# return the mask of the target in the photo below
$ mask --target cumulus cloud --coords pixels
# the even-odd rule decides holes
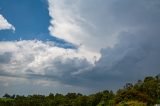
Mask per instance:
[[[20,74],[34,72],[34,74],[41,74],[41,75],[45,74],[45,71],[52,71],[52,74],[59,75],[65,71],[65,69],[67,73],[67,68],[69,68],[68,71],[77,71],[78,69],[82,69],[89,66],[89,64],[93,64],[87,60],[82,54],[84,54],[77,50],[71,49],[66,49],[57,47],[52,44],[52,42],[45,42],[33,40],[29,41],[22,40],[24,41],[1,41],[0,44],[0,60],[1,70],[6,70],[10,73],[22,73]],[[66,64],[66,65],[63,70],[57,70],[56,67],[61,67],[60,64]],[[88,66],[87,64],[88,62]]]
[[[74,74],[77,73],[81,73],[85,71],[89,71],[89,69],[94,66],[93,65],[92,61],[86,59],[88,58],[84,56],[82,51],[71,49],[67,49],[61,48],[54,46],[53,42],[45,42],[34,40],[26,41],[28,40],[22,40],[20,41],[1,41],[0,44],[0,78],[3,79],[11,79],[11,78],[15,79],[15,81],[5,80],[7,81],[3,80],[0,82],[4,86],[0,87],[2,89],[10,86],[14,92],[19,92],[15,90],[17,83],[17,78],[20,79],[24,79],[25,81],[29,81],[31,83],[27,85],[29,85],[33,87],[27,88],[30,89],[35,90],[33,86],[33,84],[37,84],[43,88],[47,86],[51,87],[52,88],[53,87],[52,83],[56,82],[58,85],[53,84],[57,87],[61,86],[61,88],[65,87],[66,89],[71,90],[74,85],[76,90],[81,88],[75,86],[76,82],[72,79],[76,78]],[[25,82],[22,80],[18,85],[18,86],[22,86]],[[6,90],[2,91],[3,94]],[[41,89],[40,91],[41,91],[45,89]]]
[[[93,0],[72,0],[68,1],[64,0],[48,0],[49,6],[49,13],[52,19],[50,22],[49,30],[52,35],[61,38],[78,45],[81,44],[83,45],[85,50],[95,52],[98,54],[95,56],[100,56],[99,51],[103,48],[109,47],[113,47],[117,42],[117,38],[121,32],[125,31],[129,31],[129,32],[138,30],[143,29],[147,27],[154,26],[158,28],[159,24],[159,20],[160,16],[158,14],[160,13],[159,8],[159,1],[156,0],[152,1],[140,0],[142,1],[135,0],[133,1],[129,0],[125,0],[121,1],[115,0],[110,1],[108,0],[99,0],[101,1]]]
[[[5,30],[10,29],[14,31],[15,31],[15,27],[11,24],[0,14],[0,30]]]
[[[78,51],[73,49],[68,49],[66,52],[66,49],[57,47],[51,42],[33,41],[17,41],[1,42],[0,45],[0,76],[3,77],[21,78],[31,80],[38,84],[51,87],[49,82],[55,82],[63,86],[63,84],[68,86],[77,87],[84,87],[88,92],[93,90],[106,89],[114,89],[114,90],[123,85],[127,82],[133,82],[144,77],[148,75],[155,75],[159,73],[160,67],[159,68],[160,60],[159,56],[160,52],[159,39],[158,32],[152,33],[152,37],[148,32],[145,33],[140,31],[135,33],[123,32],[119,37],[119,42],[112,48],[106,48],[101,50],[100,52],[102,56],[96,63],[92,64],[92,61],[88,61],[85,56]],[[6,83],[2,82],[4,86],[11,85],[7,79]],[[112,87],[107,85],[112,84]],[[47,81],[48,83],[43,84]]]
[[[160,23],[160,1],[158,0],[151,1],[147,0],[125,0],[121,1],[117,0],[77,0],[48,0],[49,6],[49,13],[52,19],[50,23],[49,30],[52,35],[65,40],[79,46],[77,49],[66,49],[57,47],[51,42],[45,42],[33,40],[29,41],[16,41],[0,42],[0,75],[4,77],[17,77],[32,80],[36,79],[38,83],[47,86],[51,83],[43,84],[47,82],[55,82],[61,85],[61,88],[63,85],[72,86],[68,88],[85,87],[85,89],[95,90],[106,89],[116,89],[128,82],[133,82],[148,75],[155,75],[159,73],[160,67],[160,45],[160,29],[159,31]],[[4,84],[4,80],[2,85],[7,86],[8,84]],[[101,55],[101,57],[96,57]]]
[[[42,79],[46,80],[48,79],[54,81],[58,81],[63,83],[72,84],[72,78],[74,78],[76,73],[81,73],[85,71],[89,71],[89,69],[94,66],[93,65],[92,60],[91,61],[87,60],[87,56],[82,54],[84,53],[78,50],[70,49],[66,49],[57,47],[51,42],[45,42],[34,40],[28,41],[24,40],[22,41],[1,41],[0,44],[0,74],[1,76],[12,77],[16,77],[30,79]]]
[[[52,18],[50,22],[49,30],[52,35],[63,39],[78,45],[82,43],[84,51],[90,51],[97,54],[96,56],[102,55],[96,63],[95,67],[91,68],[90,71],[79,73],[79,77],[80,76],[84,77],[85,81],[83,81],[94,85],[95,83],[103,87],[105,82],[111,83],[114,82],[118,85],[119,81],[124,83],[128,78],[128,81],[133,81],[146,75],[154,75],[159,72],[160,67],[158,66],[159,62],[159,42],[160,10],[160,1],[156,0],[152,1],[140,0],[125,0],[121,1],[117,0],[99,0],[101,1],[93,0],[72,0],[68,1],[64,0],[48,0],[49,6],[49,13]]]

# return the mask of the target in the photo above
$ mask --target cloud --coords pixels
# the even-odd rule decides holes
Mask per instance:
[[[89,89],[83,89],[85,88],[78,86],[74,86],[78,84],[77,82],[72,79],[76,78],[73,73],[80,73],[86,71],[92,67],[93,67],[93,65],[92,61],[87,60],[87,57],[83,56],[83,51],[81,54],[81,51],[72,49],[67,49],[61,48],[54,46],[53,42],[44,42],[36,40],[22,40],[20,41],[1,41],[0,44],[0,77],[2,80],[0,82],[3,86],[0,87],[1,94],[0,95],[2,95],[6,92],[11,92],[9,91],[15,92],[22,94],[26,93],[32,93],[27,91],[23,92],[19,91],[15,89],[25,88],[22,86],[24,86],[34,92],[36,87],[38,90],[35,92],[50,92],[54,90],[50,88],[53,88],[58,89],[55,92],[65,87],[67,91],[66,92],[76,89],[76,91],[84,90],[84,92]],[[35,83],[38,87],[42,88],[43,89],[38,89],[35,85]],[[21,81],[17,82],[18,79],[22,79]],[[47,88],[45,87],[49,88],[47,90],[43,90]],[[21,88],[17,88],[18,85]],[[66,90],[62,90],[63,93]],[[5,90],[4,89],[4,88],[9,88]],[[9,80],[9,79],[13,79],[14,80]],[[26,85],[23,84],[25,83]]]
[[[86,71],[81,71],[83,72],[77,74],[77,79],[80,77],[82,85],[98,85],[103,88],[107,87],[104,82],[111,84],[116,83],[114,88],[120,84],[127,82],[126,80],[132,82],[145,76],[149,75],[153,75],[157,74],[160,67],[158,66],[159,62],[159,42],[160,10],[160,1],[156,0],[155,1],[137,0],[122,0],[124,1],[114,0],[111,1],[107,0],[99,0],[101,1],[93,0],[72,0],[68,1],[64,0],[48,0],[49,6],[49,13],[52,18],[50,22],[49,30],[52,35],[77,45],[84,45],[81,49],[85,51],[89,51],[95,53],[98,59],[94,67]]]
[[[60,0],[48,0],[49,6],[49,13],[52,19],[50,20],[51,25],[49,26],[49,30],[52,35],[57,37],[68,41],[78,45],[81,44],[83,45],[85,50],[90,51],[97,53],[97,56],[100,56],[99,52],[102,48],[111,47],[112,47],[117,43],[119,34],[124,31],[134,31],[146,28],[147,27],[154,26],[158,29],[160,16],[159,13],[160,13],[159,8],[159,1],[155,0],[156,1],[152,1],[140,0],[142,1],[134,0],[135,1],[127,0],[120,1],[116,0],[111,0],[113,1],[105,0],[98,1],[96,0],[72,0],[68,1],[64,0],[58,1]]]
[[[151,34],[147,32],[147,30],[143,32],[132,33],[126,32],[124,32],[119,38],[119,43],[112,48],[106,48],[101,50],[101,56],[100,60],[96,62],[95,67],[90,71],[83,73],[82,73],[78,75],[88,79],[89,83],[95,85],[93,86],[98,85],[100,90],[101,88],[106,89],[104,88],[114,89],[124,85],[124,84],[128,82],[132,82],[132,83],[138,80],[139,79],[143,79],[144,77],[152,75],[152,76],[156,76],[159,72],[160,68],[159,63],[160,65],[160,58],[159,56],[160,52],[160,48],[159,44],[160,40],[159,31]],[[107,86],[110,85],[111,83],[111,86]],[[128,36],[131,35],[133,36]]]
[[[99,0],[101,1],[93,0],[72,0],[68,1],[64,0],[48,0],[49,6],[49,13],[52,19],[50,23],[49,30],[52,35],[72,43],[79,46],[77,49],[67,49],[58,47],[53,44],[53,42],[45,42],[34,40],[26,41],[28,40],[16,41],[0,41],[0,76],[6,78],[10,77],[31,80],[34,82],[29,84],[31,91],[35,91],[34,86],[35,83],[39,85],[44,85],[40,91],[43,91],[46,86],[48,91],[52,88],[51,83],[56,81],[57,91],[60,88],[66,87],[69,92],[74,89],[79,90],[82,88],[88,92],[95,90],[109,89],[113,89],[115,90],[127,82],[134,82],[146,76],[158,74],[160,69],[160,48],[159,44],[160,40],[160,32],[159,28],[160,24],[160,1],[158,0],[151,1],[141,0],[125,0],[121,1],[117,0]],[[15,83],[6,83],[11,80],[7,80],[5,84],[3,79],[2,85],[7,86],[15,85],[12,89],[16,90]],[[23,82],[19,86],[23,87]]]
[[[6,53],[0,54],[0,61],[1,65],[3,62],[4,64],[9,62],[11,58],[11,56],[12,54],[8,52],[4,52]]]
[[[74,86],[63,84],[60,83],[55,81],[49,81],[37,79],[38,80],[31,80],[33,79],[28,80],[21,78],[4,77],[0,77],[0,85],[1,83],[0,90],[0,96],[3,96],[6,92],[10,94],[11,95],[15,94],[22,95],[29,95],[36,94],[49,95],[50,92],[55,93],[55,94],[58,93],[66,94],[68,92],[78,92],[86,94],[89,92],[90,92],[90,90],[86,88]]]
[[[14,31],[15,31],[15,27],[11,24],[0,14],[0,30],[5,30],[10,29]]]
[[[68,69],[69,70],[77,71],[77,69],[82,68],[80,69],[84,68],[81,66],[83,63],[83,66],[87,66],[87,62],[89,64],[93,64],[86,59],[88,58],[82,55],[84,54],[80,51],[72,49],[66,49],[57,47],[51,42],[45,42],[34,40],[29,41],[23,40],[21,41],[1,41],[0,44],[0,60],[1,70],[5,70],[9,71],[12,70],[12,73],[23,73],[32,72],[32,71],[37,74],[44,74],[44,71],[48,70],[52,70],[52,74],[59,74],[66,69],[66,72],[68,67],[69,68],[74,68],[72,69]],[[57,67],[61,67],[60,64],[66,64],[65,68],[63,69],[59,70],[59,71],[55,68]],[[72,64],[75,64],[75,66],[72,66]],[[67,62],[70,61],[69,63]]]
[[[140,31],[135,33],[125,32],[121,33],[118,39],[119,39],[118,43],[112,48],[106,48],[101,50],[100,52],[102,56],[95,64],[92,64],[92,61],[88,61],[84,54],[82,56],[81,52],[73,49],[65,49],[54,46],[51,42],[45,42],[33,40],[29,41],[18,41],[0,42],[0,52],[0,76],[6,78],[10,77],[15,78],[21,78],[29,80],[33,80],[34,82],[38,81],[38,85],[42,81],[41,85],[47,86],[50,84],[44,84],[44,82],[50,82],[55,81],[62,86],[65,85],[75,87],[81,87],[87,90],[87,92],[95,90],[106,89],[111,89],[115,90],[121,86],[122,86],[127,82],[134,82],[137,80],[149,75],[155,75],[159,73],[160,68],[159,66],[160,62],[159,53],[160,55],[159,38],[159,31],[151,34],[147,30],[142,32]],[[7,80],[6,84],[4,82],[3,85],[10,85],[10,84]],[[112,84],[112,87],[107,85]]]
[[[90,71],[90,70],[93,66],[92,60],[88,59],[87,60],[88,56],[84,55],[81,51],[73,49],[66,49],[57,47],[51,42],[44,42],[35,40],[25,41],[27,40],[24,40],[20,41],[1,41],[0,44],[0,76],[11,77],[16,77],[30,79],[39,79],[57,81],[62,82],[60,83],[75,85],[71,82],[72,80],[76,74],[81,73],[85,71]],[[77,83],[74,80],[73,83]]]

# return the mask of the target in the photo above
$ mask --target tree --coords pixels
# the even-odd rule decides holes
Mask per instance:
[[[3,98],[4,97],[7,98],[11,98],[11,97],[8,93],[4,94]]]

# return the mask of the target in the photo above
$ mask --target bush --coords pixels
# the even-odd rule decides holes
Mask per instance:
[[[121,102],[116,106],[147,106],[147,104],[142,102],[136,101],[128,101],[126,102]]]

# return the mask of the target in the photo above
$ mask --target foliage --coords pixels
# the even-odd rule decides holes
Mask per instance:
[[[122,102],[117,105],[118,106],[147,106],[147,104],[142,102],[136,101],[129,101],[125,102]]]

